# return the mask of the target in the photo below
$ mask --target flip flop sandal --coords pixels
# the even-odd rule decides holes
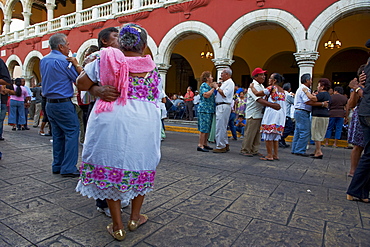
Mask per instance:
[[[269,161],[274,161],[274,159],[273,158],[261,157],[260,160]]]

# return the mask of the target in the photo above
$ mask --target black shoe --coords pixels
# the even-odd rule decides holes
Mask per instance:
[[[204,146],[204,149],[208,150],[212,150],[214,149],[209,146]]]
[[[53,170],[52,174],[60,174],[60,171],[56,171],[54,172]]]
[[[44,136],[51,136],[51,134],[49,133],[45,133]]]
[[[295,153],[295,155],[305,157],[309,157],[310,155],[306,153],[301,153],[303,154],[299,153]]]
[[[80,173],[76,171],[76,172],[73,173],[61,174],[62,177],[74,177],[72,178],[76,177],[79,177],[80,175]]]
[[[6,140],[2,137],[0,137],[0,141],[3,141]]]
[[[26,127],[23,128],[26,130],[30,130],[30,128]]]
[[[205,152],[209,152],[207,149],[203,148],[202,148],[198,146],[197,149],[197,151]]]

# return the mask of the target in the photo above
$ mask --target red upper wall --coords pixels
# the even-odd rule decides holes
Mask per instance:
[[[191,20],[194,21],[200,21],[212,27],[218,34],[220,39],[231,25],[239,18],[249,12],[265,8],[275,8],[284,10],[295,16],[303,25],[307,29],[315,18],[324,10],[337,0],[313,0],[309,1],[303,0],[266,0],[263,7],[257,7],[257,0],[208,0],[209,4],[205,7],[200,7],[191,11],[188,19],[185,18],[184,12],[176,13],[169,13],[169,10],[164,8],[156,9],[150,13],[148,18],[140,20],[137,22],[148,30],[150,35],[158,45],[162,39],[171,28],[182,22]],[[94,30],[92,37],[89,36],[88,32],[80,32],[78,28],[73,29],[69,32],[68,37],[72,51],[76,52],[82,43],[90,38],[96,38],[101,29],[112,26],[118,26],[121,24],[116,20],[110,20],[105,22],[103,28]],[[27,45],[25,41],[21,41],[18,48],[14,48],[14,53],[23,61],[29,52],[33,50],[32,45]],[[36,44],[34,49],[39,51],[44,55],[48,54],[51,50],[47,49],[41,49],[41,42]],[[196,0],[190,3],[202,3],[207,2],[207,0]],[[3,61],[12,54],[8,48],[6,57],[2,57]],[[51,35],[46,35],[41,40],[47,40]],[[8,45],[0,48],[5,49],[12,45]],[[182,5],[188,4],[184,2]]]

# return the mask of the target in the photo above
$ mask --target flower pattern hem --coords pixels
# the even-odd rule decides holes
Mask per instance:
[[[95,184],[99,189],[115,188],[121,192],[126,192],[132,190],[142,191],[148,188],[153,189],[154,185],[154,181],[156,170],[144,170],[134,171],[105,166],[97,165],[90,164],[83,161],[80,170],[80,180],[83,185]]]

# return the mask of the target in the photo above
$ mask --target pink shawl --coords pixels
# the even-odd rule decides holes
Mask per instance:
[[[110,85],[116,87],[120,94],[116,101],[120,105],[125,105],[127,100],[128,87],[129,81],[129,72],[134,73],[142,73],[151,71],[155,68],[155,64],[149,55],[142,57],[127,57],[123,54],[121,50],[111,47],[101,49],[100,54],[100,79],[101,85]],[[98,100],[95,112],[98,113],[105,112],[109,112],[113,110],[113,106],[114,102],[107,102],[102,100]]]

